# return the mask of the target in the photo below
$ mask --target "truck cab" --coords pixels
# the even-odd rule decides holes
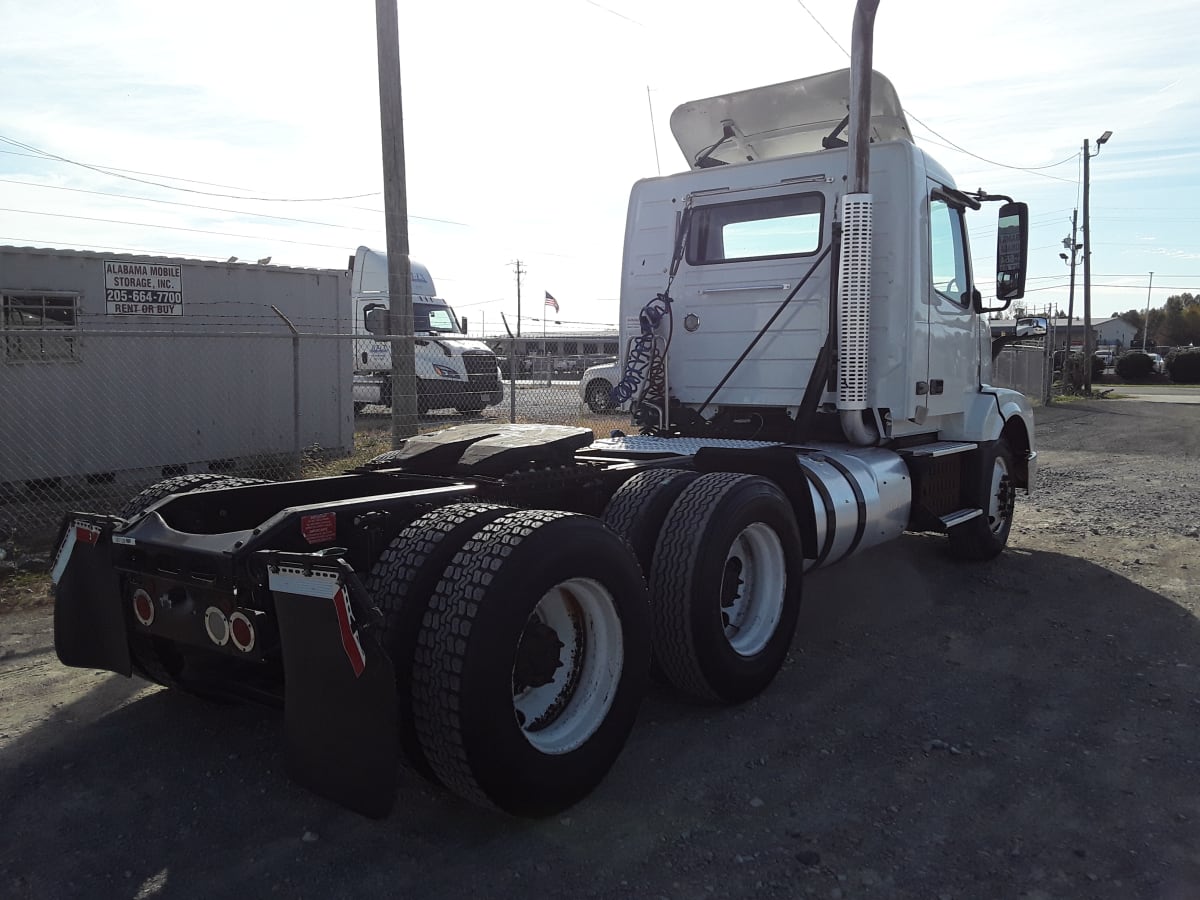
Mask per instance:
[[[416,338],[415,365],[418,387],[418,411],[422,414],[434,409],[453,408],[463,413],[475,413],[504,399],[495,354],[482,342],[466,337],[466,324],[437,292],[429,269],[415,261],[411,263],[411,287],[413,303],[413,333]],[[391,406],[391,348],[386,339],[386,316],[370,314],[376,310],[387,312],[389,301],[387,255],[360,245],[350,263],[354,333],[365,337],[354,342],[354,402],[357,413],[367,405]]]
[[[650,405],[643,394],[642,421],[691,432],[754,438],[843,437],[835,423],[821,421],[837,410],[847,368],[863,370],[861,406],[879,444],[934,431],[944,439],[973,440],[992,409],[990,331],[981,313],[1008,303],[984,303],[983,290],[994,293],[991,277],[981,278],[971,263],[966,217],[981,201],[959,190],[946,170],[914,143],[893,86],[880,73],[873,73],[869,165],[871,191],[869,255],[862,260],[842,258],[849,147],[841,137],[851,73],[845,70],[683,105],[672,116],[672,128],[692,171],[637,182],[630,197],[621,285],[622,344],[627,348],[643,331],[643,310],[662,292],[671,297],[653,330],[664,350],[664,385],[650,386]],[[847,272],[866,267],[865,322],[841,321],[831,305]],[[822,354],[831,335],[861,325],[855,338]],[[1008,400],[1027,409],[1025,399],[1013,394]],[[813,415],[801,416],[806,395]],[[1001,219],[1014,218],[1008,204]]]

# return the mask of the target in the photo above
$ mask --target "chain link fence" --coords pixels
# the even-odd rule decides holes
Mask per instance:
[[[992,382],[994,386],[1010,388],[1026,395],[1034,405],[1043,405],[1050,402],[1052,383],[1052,368],[1048,352],[1049,346],[1043,338],[1037,338],[1004,346],[992,361]]]
[[[74,510],[114,512],[142,488],[172,475],[204,473],[271,479],[339,473],[392,448],[392,408],[360,399],[356,382],[384,380],[391,387],[390,370],[354,375],[366,341],[360,336],[319,331],[266,331],[259,328],[160,331],[102,330],[0,332],[5,357],[0,362],[0,547],[47,548],[63,515]],[[561,424],[589,428],[599,436],[630,427],[628,411],[614,409],[607,397],[618,376],[615,358],[599,355],[531,353],[513,340],[487,339],[494,353],[476,359],[466,373],[447,342],[440,376],[419,350],[415,431],[428,432],[468,421]],[[1018,389],[1039,403],[1047,400],[1049,367],[1045,342],[1037,340],[1005,347],[994,363],[994,383]],[[464,402],[462,391],[472,389],[487,402]]]
[[[353,368],[365,342],[361,336],[313,331],[211,328],[190,331],[44,330],[0,331],[0,547],[47,548],[63,515],[74,510],[114,512],[142,488],[171,475],[208,472],[269,479],[338,473],[391,448],[392,414],[390,407],[358,401]],[[507,353],[504,341],[488,340],[497,353],[470,362],[474,371],[466,372],[446,341],[445,359],[421,350],[418,338],[417,432],[426,432],[465,422],[521,422],[577,425],[604,435],[627,424],[627,417],[603,408],[596,413],[582,400],[580,379],[586,364],[604,358]],[[490,404],[461,402],[461,389],[487,388]],[[390,371],[373,373],[390,384]]]

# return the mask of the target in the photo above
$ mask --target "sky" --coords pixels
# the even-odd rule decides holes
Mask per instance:
[[[195,3],[0,0],[0,244],[129,252],[342,269],[358,245],[385,248],[374,3],[258,0]],[[400,52],[411,256],[429,266],[441,295],[470,320],[472,332],[501,330],[500,314],[515,322],[519,259],[524,328],[540,329],[547,290],[559,301],[562,328],[616,325],[625,213],[631,186],[637,179],[687,169],[668,127],[672,109],[688,101],[847,67],[853,5],[849,0],[537,0],[400,3]],[[955,0],[882,0],[876,20],[874,67],[893,81],[916,141],[954,175],[959,187],[1008,194],[1031,205],[1029,310],[1067,309],[1069,268],[1060,258],[1077,208],[1082,242],[1082,142],[1113,132],[1091,164],[1092,318],[1163,305],[1168,295],[1200,291],[1200,75],[1194,46],[1200,15],[1196,0],[1062,4],[1016,0],[988,4]],[[973,257],[982,274],[994,267],[995,211],[987,206],[972,218]],[[1074,314],[1082,317],[1082,253]]]

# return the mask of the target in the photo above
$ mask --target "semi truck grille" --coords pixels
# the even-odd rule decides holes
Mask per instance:
[[[497,362],[493,355],[485,353],[464,353],[462,358],[470,385],[475,390],[492,393],[500,390]]]
[[[469,376],[482,375],[495,375],[497,371],[497,363],[494,355],[482,353],[463,353],[463,360],[466,372]]]

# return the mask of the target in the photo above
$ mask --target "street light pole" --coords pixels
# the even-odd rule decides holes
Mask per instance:
[[[1149,274],[1149,281],[1147,297],[1146,312],[1143,328],[1143,353],[1147,351],[1148,333],[1149,319],[1150,303],[1153,279],[1153,270]]]
[[[1091,363],[1094,350],[1091,322],[1091,268],[1090,215],[1090,149],[1089,142],[1086,138],[1083,145],[1084,173],[1083,177],[1084,295],[1084,393],[1090,395],[1092,386]],[[1096,156],[1101,146],[1108,141],[1113,132],[1106,130],[1097,140]]]

